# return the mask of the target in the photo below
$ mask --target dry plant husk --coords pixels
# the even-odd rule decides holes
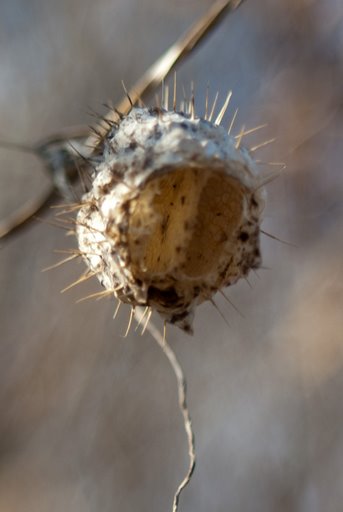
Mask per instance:
[[[98,146],[97,164],[93,173],[91,190],[83,196],[82,204],[77,217],[77,235],[79,248],[90,270],[107,290],[113,290],[120,300],[133,306],[145,306],[157,311],[166,321],[177,325],[188,333],[192,333],[192,320],[195,307],[247,274],[249,270],[260,265],[259,233],[264,200],[264,190],[254,163],[248,151],[244,148],[217,123],[188,114],[157,108],[134,108],[126,116],[120,117]]]

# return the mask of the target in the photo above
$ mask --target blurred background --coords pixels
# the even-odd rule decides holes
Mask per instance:
[[[219,296],[217,302],[231,327],[226,325],[211,304],[202,305],[197,312],[193,339],[175,328],[168,328],[168,338],[182,364],[188,380],[189,404],[196,436],[198,463],[192,482],[181,497],[180,511],[253,512],[341,512],[343,499],[343,194],[342,156],[343,10],[342,0],[247,0],[239,10],[228,16],[194,55],[177,68],[179,83],[188,88],[191,80],[195,82],[197,103],[202,109],[207,82],[212,99],[218,89],[222,102],[231,87],[235,94],[225,124],[239,106],[236,129],[268,123],[268,127],[245,141],[248,146],[276,136],[277,141],[256,154],[261,161],[286,161],[288,169],[268,187],[268,201],[263,229],[295,245],[290,246],[262,236],[264,268],[227,291],[243,318]],[[143,337],[133,330],[123,339],[130,311],[124,306],[113,322],[114,302],[105,300],[74,304],[77,299],[101,288],[95,283],[84,284],[61,296],[59,291],[83,273],[83,264],[71,263],[45,274],[40,271],[61,258],[52,251],[76,245],[64,232],[45,223],[34,222],[0,243],[0,511],[97,511],[170,510],[173,493],[188,464],[186,440],[178,407],[175,380],[165,357],[147,332]],[[91,108],[102,112],[104,100],[118,101],[122,97],[121,79],[129,86],[213,3],[209,0],[58,0],[0,0],[0,138],[30,144],[67,126],[94,121],[86,113]],[[0,213],[1,219],[48,185],[40,162],[30,155],[0,150]],[[42,217],[53,221],[54,211],[47,210]]]

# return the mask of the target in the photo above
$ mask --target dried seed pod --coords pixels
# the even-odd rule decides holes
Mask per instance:
[[[83,204],[77,216],[77,236],[80,249],[88,266],[106,289],[114,291],[120,300],[133,306],[148,306],[160,313],[165,320],[191,333],[194,308],[205,300],[210,300],[217,291],[234,283],[260,264],[259,233],[264,193],[261,180],[247,149],[237,147],[236,141],[220,125],[191,115],[160,109],[132,108],[131,112],[112,128],[103,140],[98,164],[94,173],[91,190],[83,197]]]

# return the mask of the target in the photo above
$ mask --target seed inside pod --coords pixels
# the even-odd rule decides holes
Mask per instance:
[[[176,324],[187,332],[192,332],[192,319],[195,306],[211,298],[219,290],[234,283],[260,264],[259,229],[263,204],[263,191],[253,162],[246,150],[236,148],[234,139],[227,134],[223,128],[205,120],[174,112],[133,108],[116,129],[112,130],[103,142],[102,155],[93,177],[92,189],[84,197],[77,219],[77,234],[80,248],[88,265],[107,289],[113,289],[120,300],[135,306],[148,306],[159,312],[168,322]]]

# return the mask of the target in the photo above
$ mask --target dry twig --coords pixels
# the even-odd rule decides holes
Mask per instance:
[[[188,446],[189,464],[186,475],[180,483],[174,495],[172,512],[177,512],[181,493],[190,481],[195,468],[196,461],[195,446],[195,438],[192,426],[191,419],[187,403],[187,389],[186,380],[179,362],[174,352],[168,343],[165,336],[162,336],[161,334],[152,322],[147,325],[147,329],[158,344],[167,358],[171,366],[177,381],[179,407],[183,417],[184,423],[184,427],[187,437]],[[138,322],[140,319],[140,314],[136,311],[135,316]]]
[[[66,159],[75,158],[75,153],[69,143],[70,140],[79,140],[81,144],[85,142],[85,147],[95,148],[98,143],[98,136],[91,134],[88,126],[78,126],[64,129],[31,147],[5,142],[1,142],[0,146],[30,152],[44,161],[45,169],[52,178],[51,185],[36,197],[31,200],[8,217],[0,221],[0,238],[10,234],[28,220],[48,203],[56,189],[61,190],[60,184],[65,181],[65,169],[68,165]],[[166,77],[173,68],[194,50],[210,31],[214,29],[225,15],[235,10],[242,4],[244,0],[217,0],[207,12],[155,62],[126,94],[115,108],[125,114],[139,99],[152,90]],[[116,117],[115,110],[109,109],[108,113],[96,129],[101,135],[105,135],[109,129],[109,123]]]

